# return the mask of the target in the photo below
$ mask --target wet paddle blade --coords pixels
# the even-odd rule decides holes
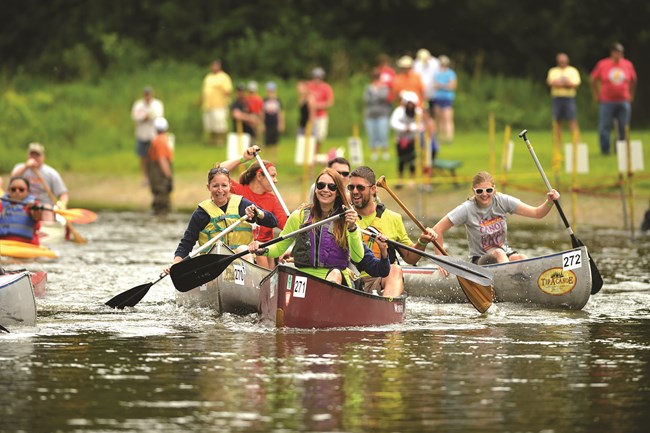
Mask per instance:
[[[135,287],[117,295],[104,304],[107,305],[111,307],[111,308],[122,309],[126,307],[132,307],[139,303],[141,299],[145,296],[154,283],[150,281],[149,283],[138,286]]]
[[[603,285],[604,284],[602,276],[594,261],[589,252],[587,252],[588,255],[590,268],[592,276],[592,283],[591,294],[595,294],[599,292]],[[585,246],[584,243],[573,234],[571,234],[571,239],[573,248]]]
[[[459,276],[457,278],[462,289],[468,299],[477,310],[481,313],[483,313],[487,311],[495,300],[495,292],[492,286],[486,286],[480,285]]]
[[[181,292],[186,292],[199,286],[215,279],[236,259],[244,254],[229,255],[213,254],[205,254],[174,264],[170,270],[170,275],[176,289]]]

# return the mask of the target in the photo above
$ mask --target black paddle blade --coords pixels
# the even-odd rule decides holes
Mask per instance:
[[[145,296],[154,283],[150,281],[150,283],[145,284],[135,287],[117,295],[104,304],[113,308],[120,309],[127,307],[132,307],[139,303],[141,299]]]
[[[594,261],[589,252],[587,252],[588,254],[590,268],[592,276],[592,283],[591,294],[595,294],[599,292],[603,285],[604,284],[602,276]],[[574,248],[585,246],[583,242],[574,235],[571,235],[572,244]]]
[[[236,259],[241,256],[239,254],[233,255],[209,254],[205,254],[174,264],[170,270],[170,275],[176,289],[181,292],[186,292],[190,290],[215,279]]]
[[[10,331],[6,328],[4,326],[0,325],[0,331],[8,333],[10,333]]]

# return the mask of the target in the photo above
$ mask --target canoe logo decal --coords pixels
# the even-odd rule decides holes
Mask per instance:
[[[570,270],[564,270],[558,267],[559,268],[552,268],[545,271],[539,276],[537,281],[539,289],[550,295],[562,295],[568,293],[575,287],[577,280],[576,274]]]

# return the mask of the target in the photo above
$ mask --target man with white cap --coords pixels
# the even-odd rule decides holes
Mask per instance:
[[[325,75],[324,68],[317,67],[312,70],[312,80],[307,82],[307,89],[313,98],[315,106],[315,120],[312,126],[317,143],[317,151],[328,135],[328,109],[333,106],[335,101],[334,97],[334,93],[330,85],[324,81]]]
[[[22,163],[16,164],[11,173],[11,177],[20,176],[25,178],[29,181],[31,188],[31,193],[45,206],[51,207],[56,206],[62,209],[65,209],[69,200],[69,196],[67,188],[58,171],[44,163],[45,159],[45,150],[43,145],[39,143],[30,143],[28,147],[28,156],[26,162]],[[50,221],[54,220],[54,212],[43,212],[42,221]],[[52,201],[41,179],[42,179],[49,190],[57,199],[56,204]]]
[[[411,179],[415,179],[415,144],[416,136],[420,131],[421,126],[420,122],[422,110],[419,106],[420,99],[417,94],[411,91],[404,91],[400,94],[402,103],[392,111],[390,121],[390,125],[396,132],[398,163],[398,177],[402,181],[405,168],[408,166]],[[400,187],[399,183],[396,187]]]
[[[152,87],[146,86],[143,90],[143,97],[134,102],[131,111],[131,115],[132,119],[135,123],[136,151],[140,159],[141,170],[144,178],[143,184],[147,182],[146,158],[148,149],[156,133],[153,122],[158,117],[162,117],[164,113],[163,103],[158,99],[154,98],[154,91]]]
[[[166,215],[171,209],[171,201],[170,197],[173,189],[173,174],[172,170],[173,154],[172,148],[169,144],[167,131],[169,127],[168,122],[164,117],[159,117],[154,120],[154,124],[157,134],[154,138],[148,151],[147,160],[147,170],[150,189],[153,197],[152,208],[154,215]]]
[[[430,114],[433,115],[433,100],[435,92],[434,81],[434,75],[439,69],[439,60],[430,53],[428,49],[423,48],[418,51],[413,66],[413,70],[419,75],[423,83],[425,90],[425,97],[428,102],[427,108],[428,108]]]

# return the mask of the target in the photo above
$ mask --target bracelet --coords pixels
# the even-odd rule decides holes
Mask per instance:
[[[549,208],[553,207],[553,202],[548,200],[547,198],[546,203],[546,204]]]
[[[424,244],[419,237],[417,243],[421,246],[422,246],[426,247],[428,244],[428,242],[424,242]]]
[[[242,163],[242,164],[246,162],[246,160],[244,156],[241,157],[239,162]]]
[[[350,229],[348,228],[349,233],[350,232],[355,232],[357,230],[358,226],[357,227],[356,223],[353,229]]]

